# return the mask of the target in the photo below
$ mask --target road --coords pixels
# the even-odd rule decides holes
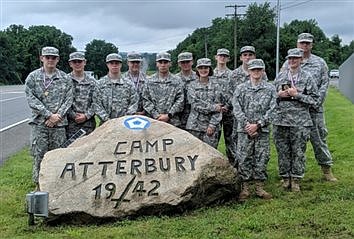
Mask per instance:
[[[1,114],[0,125],[0,129],[2,129],[16,123],[24,120],[30,117],[30,110],[27,103],[26,99],[23,85],[18,85],[14,86],[0,86],[0,104]]]
[[[0,138],[1,142],[0,149],[0,166],[6,158],[23,148],[25,146],[29,144],[30,130],[27,120],[30,116],[30,110],[27,103],[26,99],[23,85],[18,85],[14,86],[0,86]]]

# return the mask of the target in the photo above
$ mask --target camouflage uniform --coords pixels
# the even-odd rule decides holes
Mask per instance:
[[[158,73],[154,73],[151,77],[148,77],[146,84],[145,83],[142,96],[143,98],[143,106],[148,116],[157,119],[160,114],[170,114],[170,118],[169,123],[177,127],[181,127],[180,113],[182,112],[184,105],[184,89],[183,84],[179,78],[170,73],[165,80],[160,80]]]
[[[238,135],[237,139],[238,139],[236,151],[236,160],[238,164],[238,169],[240,177],[242,181],[258,180],[263,181],[267,179],[266,167],[270,158],[269,126],[272,120],[276,103],[276,94],[274,86],[267,82],[262,79],[258,85],[253,85],[250,79],[244,83],[240,84],[236,89],[232,99],[233,108],[233,112],[235,116],[237,124],[236,131]],[[258,135],[254,137],[249,136],[245,129],[247,123],[252,124],[258,124]]]
[[[198,79],[194,81],[189,85],[187,94],[188,100],[191,106],[191,111],[189,115],[187,123],[186,128],[189,132],[204,142],[210,145],[216,149],[218,145],[218,137],[220,125],[222,118],[222,114],[216,110],[216,104],[220,104],[222,100],[222,96],[221,89],[217,83],[215,77],[209,77],[209,82],[206,84],[201,83]],[[208,127],[211,127],[215,129],[214,135],[208,136],[206,132]]]
[[[183,83],[184,87],[184,89],[185,103],[184,108],[181,114],[181,127],[182,129],[186,129],[187,120],[191,110],[191,105],[188,101],[187,92],[189,85],[197,79],[197,76],[195,72],[193,70],[190,76],[184,76],[181,71],[175,75],[180,78]]]
[[[139,97],[132,82],[127,81],[122,78],[117,80],[113,80],[107,75],[99,80],[97,84],[97,89],[94,93],[93,101],[95,106],[95,112],[100,119],[104,122],[110,119],[116,118],[127,115],[133,114],[137,112],[138,104]]]
[[[26,79],[25,84],[25,91],[28,103],[32,112],[32,116],[29,122],[32,128],[31,137],[31,152],[34,159],[32,176],[35,183],[38,183],[40,165],[45,153],[49,151],[60,147],[66,140],[65,127],[68,123],[66,116],[68,110],[73,103],[72,83],[65,72],[56,69],[55,73],[49,78],[47,79],[43,68],[40,68],[31,72]],[[53,114],[59,114],[63,120],[53,127],[47,127],[44,122]],[[48,47],[42,48],[42,56],[49,55],[58,56],[59,52],[56,48]],[[47,87],[44,86],[46,83]]]
[[[319,98],[318,105],[310,107],[310,114],[312,119],[313,125],[311,128],[310,137],[310,141],[313,147],[315,157],[319,165],[331,166],[333,163],[332,157],[327,144],[326,138],[328,134],[328,131],[326,127],[324,116],[324,109],[323,105],[326,97],[329,85],[328,68],[326,62],[322,58],[315,55],[311,54],[309,58],[302,61],[301,65],[301,69],[311,74],[314,79],[317,83]],[[288,67],[288,63],[287,61],[282,65],[282,70],[286,70]]]
[[[138,105],[137,112],[142,112],[143,110],[143,104],[142,97],[143,87],[146,81],[146,77],[145,73],[141,72],[138,73],[140,74],[136,77],[135,77],[128,71],[122,75],[123,79],[133,83],[134,86],[136,91],[137,91],[139,99],[138,101]]]
[[[249,73],[245,71],[242,65],[240,66],[231,72],[231,91],[233,95],[235,91],[237,87],[237,86],[241,84],[249,81]],[[237,122],[235,114],[234,115],[233,127],[232,134],[232,141],[234,144],[234,146],[232,147],[236,148],[236,144],[238,140],[237,137]],[[266,73],[265,73],[262,78],[263,83],[264,82],[267,82],[268,80]]]
[[[228,112],[222,114],[222,124],[224,139],[225,140],[226,154],[230,162],[233,163],[235,159],[234,145],[232,137],[233,125],[233,121],[234,121],[233,117],[231,100],[233,92],[232,93],[231,75],[232,71],[229,69],[227,67],[225,71],[221,71],[216,68],[214,70],[214,77],[216,77],[217,81],[221,88],[223,93],[223,101],[222,103],[228,108]],[[221,129],[220,127],[219,138],[220,140],[221,133]]]
[[[146,74],[143,72],[141,72],[141,67],[140,65],[140,69],[137,75],[135,76],[133,75],[131,71],[128,71],[122,75],[123,78],[128,81],[133,83],[137,92],[139,96],[139,99],[137,112],[143,112],[143,108],[142,97],[143,86],[146,80]],[[137,61],[135,62],[140,62],[139,65],[143,62],[143,59],[141,54],[136,52],[129,52],[127,55],[127,60],[128,62],[132,62]]]
[[[96,124],[94,116],[93,95],[95,91],[96,84],[96,80],[94,78],[90,78],[85,72],[84,75],[84,79],[79,81],[74,77],[73,73],[69,73],[68,75],[72,80],[74,88],[73,89],[74,100],[72,105],[68,112],[68,125],[66,128],[66,134],[68,139],[75,134],[78,130],[82,129],[85,130],[86,134],[90,134],[95,128]],[[84,113],[87,119],[84,123],[79,123],[75,122],[76,113]]]
[[[319,96],[315,81],[310,74],[301,69],[298,74],[297,82],[294,83],[298,90],[298,95],[294,97],[290,97],[286,99],[277,98],[277,103],[276,112],[273,124],[273,133],[275,144],[278,154],[279,175],[284,178],[301,178],[304,176],[305,168],[305,159],[306,144],[310,136],[310,128],[313,124],[311,118],[309,110],[310,106],[316,105]],[[285,85],[290,85],[291,82],[288,76],[289,70],[280,72],[280,73],[274,82],[277,92]]]

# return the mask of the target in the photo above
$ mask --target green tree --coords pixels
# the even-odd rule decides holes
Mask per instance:
[[[20,25],[12,25],[6,29],[5,32],[8,36],[16,42],[14,49],[14,57],[17,62],[16,66],[16,70],[20,77],[23,82],[28,74],[35,69],[41,66],[39,58],[42,48],[46,46],[52,46],[58,48],[60,53],[60,59],[58,66],[61,70],[68,72],[70,71],[67,61],[70,53],[76,50],[72,45],[73,37],[52,26],[31,26],[27,29]]]
[[[86,45],[85,50],[85,56],[87,60],[86,70],[94,71],[94,72],[99,78],[107,74],[107,68],[105,60],[106,56],[111,53],[118,53],[118,49],[115,45],[111,43],[107,43],[103,40],[99,40],[95,39]]]
[[[342,49],[341,62],[341,64],[346,60],[353,54],[354,54],[354,40],[352,41],[351,41],[349,45],[345,45]]]
[[[270,3],[266,3],[258,5],[255,3],[249,6],[243,19],[237,18],[237,36],[238,48],[244,45],[252,45],[256,47],[257,57],[262,58],[266,63],[266,69],[269,77],[274,78],[275,52],[275,37],[276,33],[275,18],[275,10],[270,7]],[[234,57],[234,19],[224,18],[217,18],[212,20],[212,24],[210,27],[197,29],[183,41],[176,46],[178,47],[171,52],[173,61],[177,60],[177,55],[183,51],[188,51],[193,53],[195,59],[205,57],[205,42],[207,47],[207,55],[212,61],[215,66],[215,59],[214,57],[218,48],[226,48],[230,50],[230,61],[228,65],[230,68],[234,68],[233,61]],[[239,58],[239,54],[235,57]],[[174,71],[177,67],[173,67]]]
[[[20,78],[16,70],[16,58],[14,57],[15,53],[14,54],[15,42],[11,38],[7,36],[4,32],[0,31],[0,73],[1,71],[0,78],[0,84],[2,85],[13,84],[20,84],[22,83]]]
[[[255,3],[250,4],[246,12],[245,18],[241,21],[239,30],[238,39],[238,57],[240,47],[247,45],[253,45],[256,49],[256,57],[264,60],[266,67],[266,71],[270,80],[275,78],[275,64],[276,60],[275,57],[276,53],[275,50],[276,40],[275,9],[270,7],[270,3],[267,2],[259,5]]]
[[[287,24],[286,22],[280,30],[280,62],[284,62],[287,54],[287,50],[291,48],[295,48],[297,43],[297,36],[301,33],[306,32],[311,33],[314,37],[314,43],[313,52],[327,60],[327,55],[324,55],[323,52],[324,49],[328,49],[329,42],[324,33],[320,28],[315,20],[311,19],[312,20],[295,20]]]

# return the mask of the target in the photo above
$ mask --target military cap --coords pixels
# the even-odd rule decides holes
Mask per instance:
[[[217,51],[217,55],[225,55],[229,56],[230,54],[229,50],[224,48],[219,49]]]
[[[134,52],[129,52],[127,55],[127,61],[142,61],[142,57],[140,53],[136,52],[132,51]]]
[[[178,62],[185,61],[189,61],[193,60],[193,57],[192,53],[188,52],[183,52],[179,54],[178,57]]]
[[[48,46],[47,47],[43,47],[41,51],[41,55],[44,56],[59,56],[59,50],[57,48]]]
[[[111,61],[117,61],[122,62],[122,58],[121,55],[120,55],[117,53],[110,53],[112,54],[108,54],[106,57],[106,63],[110,62]]]
[[[211,60],[208,58],[200,58],[202,59],[198,59],[197,62],[197,66],[196,66],[197,68],[201,66],[206,66],[211,67]]]
[[[83,52],[74,52],[70,54],[69,57],[69,62],[73,60],[85,60],[85,56]]]
[[[256,52],[255,53],[255,48],[252,46],[243,46],[240,50],[240,52],[241,54],[245,52],[251,52],[255,54]]]
[[[253,59],[249,61],[248,60],[247,66],[249,70],[256,69],[265,69],[265,65],[262,59]]]
[[[294,57],[299,58],[303,57],[303,50],[299,48],[291,48],[293,49],[289,49],[287,53],[289,54],[285,57],[288,59],[290,57]]]
[[[156,62],[159,61],[163,60],[170,61],[171,61],[171,55],[169,53],[165,52],[161,52],[157,54],[156,57]]]
[[[312,43],[314,38],[312,34],[308,33],[302,33],[298,35],[298,38],[297,42],[308,42]]]

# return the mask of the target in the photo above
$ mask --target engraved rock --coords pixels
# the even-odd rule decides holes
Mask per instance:
[[[98,128],[91,134],[78,139],[67,148],[56,149],[47,153],[42,161],[39,180],[41,190],[49,192],[49,210],[50,216],[48,221],[55,222],[65,221],[75,223],[81,223],[92,221],[118,219],[143,215],[155,215],[176,213],[212,204],[230,198],[236,197],[237,187],[236,172],[225,157],[218,151],[188,133],[169,124],[161,122],[142,116],[128,116],[110,120]]]

